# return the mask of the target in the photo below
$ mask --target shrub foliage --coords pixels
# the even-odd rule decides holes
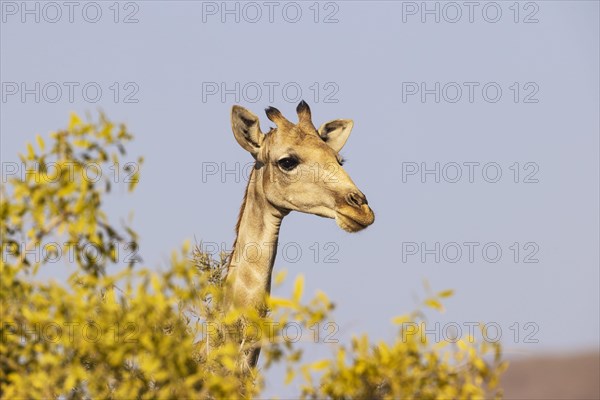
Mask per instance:
[[[102,208],[105,197],[113,190],[114,183],[125,181],[130,192],[136,188],[141,161],[120,164],[131,136],[126,126],[114,124],[101,114],[98,121],[85,122],[73,114],[66,129],[52,133],[48,144],[40,135],[7,171],[8,182],[2,186],[0,207],[2,246],[0,293],[0,398],[217,398],[258,397],[264,387],[264,372],[273,367],[286,368],[286,382],[299,381],[303,398],[479,398],[490,394],[504,365],[500,356],[500,345],[466,338],[454,343],[429,343],[419,335],[406,333],[407,322],[421,321],[424,314],[417,312],[394,319],[399,331],[393,343],[371,343],[366,335],[354,338],[350,344],[337,346],[331,358],[304,364],[301,350],[281,332],[291,322],[307,328],[329,319],[333,305],[324,293],[316,293],[312,299],[303,302],[303,277],[297,277],[291,298],[269,298],[269,315],[262,319],[256,310],[239,310],[225,315],[218,310],[227,263],[226,253],[216,260],[186,242],[174,252],[166,268],[159,270],[142,269],[139,257],[126,256],[137,252],[137,233],[126,223],[115,225]],[[240,353],[261,345],[262,367],[252,370],[240,364]],[[69,271],[68,280],[39,279],[41,268],[47,269],[46,277],[57,267]],[[424,305],[440,309],[440,299],[452,294],[447,290],[425,300]],[[275,283],[283,281],[284,274],[277,275]]]

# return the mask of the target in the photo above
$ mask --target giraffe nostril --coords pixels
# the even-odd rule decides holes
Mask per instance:
[[[355,207],[360,207],[365,204],[368,204],[366,197],[361,193],[349,193],[346,197],[346,199],[347,203]]]

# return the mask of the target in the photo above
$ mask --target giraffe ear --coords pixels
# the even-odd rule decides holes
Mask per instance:
[[[254,114],[241,106],[233,105],[231,113],[231,121],[233,133],[236,140],[242,148],[249,152],[256,158],[264,139],[264,135],[260,129],[258,117]]]
[[[323,124],[318,130],[319,135],[331,148],[337,152],[339,152],[345,144],[353,127],[353,121],[348,119],[340,119],[336,120],[333,120]]]

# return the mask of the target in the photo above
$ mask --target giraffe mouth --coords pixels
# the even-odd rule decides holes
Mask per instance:
[[[363,212],[359,215],[350,215],[337,211],[335,219],[338,226],[344,230],[348,232],[357,232],[362,230],[366,228],[374,222],[374,214],[372,210],[365,204],[361,209]]]

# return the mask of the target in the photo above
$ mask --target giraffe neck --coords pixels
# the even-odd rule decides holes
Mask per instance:
[[[253,307],[263,311],[265,298],[270,292],[272,271],[276,255],[279,230],[282,219],[287,214],[277,209],[269,203],[265,196],[261,182],[264,168],[259,169],[254,168],[250,177],[240,215],[237,230],[237,235],[227,274],[225,288],[225,309]]]

